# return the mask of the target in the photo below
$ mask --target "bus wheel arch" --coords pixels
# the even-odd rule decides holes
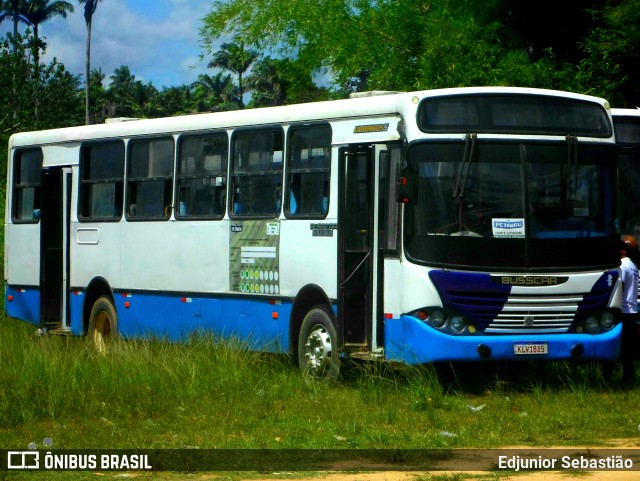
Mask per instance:
[[[97,277],[92,280],[85,292],[85,298],[83,304],[83,332],[85,335],[89,334],[91,314],[98,299],[104,297],[109,301],[115,310],[115,305],[113,292],[108,282],[103,277]]]
[[[289,347],[289,351],[294,357],[297,362],[297,343],[303,321],[308,312],[312,310],[314,307],[324,305],[327,309],[331,309],[332,304],[329,298],[323,290],[318,286],[314,284],[308,284],[299,291],[294,300],[290,317]]]

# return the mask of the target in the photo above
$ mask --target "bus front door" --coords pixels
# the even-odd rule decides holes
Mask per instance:
[[[68,252],[69,224],[71,192],[71,178],[72,174],[70,168],[55,167],[44,169],[42,173],[41,191],[40,234],[40,290],[41,294],[40,309],[41,327],[45,328],[50,332],[65,332],[69,330],[67,313],[68,309]]]
[[[339,189],[340,193],[338,231],[339,252],[338,261],[338,285],[339,289],[337,330],[347,352],[354,356],[369,356],[373,347],[372,340],[375,336],[373,324],[376,302],[376,272],[374,268],[378,257],[375,241],[375,178],[374,157],[375,151],[373,146],[363,145],[341,149],[339,161]]]

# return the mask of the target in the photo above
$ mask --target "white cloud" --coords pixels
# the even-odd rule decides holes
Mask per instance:
[[[154,84],[157,88],[191,83],[196,80],[198,73],[205,71],[206,64],[199,62],[201,21],[211,4],[211,0],[157,0],[150,2],[135,0],[104,0],[99,3],[92,22],[91,55],[91,68],[100,68],[108,79],[116,67],[126,65],[137,79]],[[57,18],[41,24],[40,32],[48,44],[47,52],[42,60],[48,63],[54,56],[73,74],[84,76],[85,62],[86,31],[83,6],[76,3],[74,12],[65,19]]]

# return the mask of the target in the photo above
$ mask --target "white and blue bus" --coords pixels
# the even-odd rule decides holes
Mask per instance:
[[[610,110],[605,100],[571,93],[535,89],[486,87],[395,93],[319,103],[149,120],[135,120],[12,135],[9,146],[5,260],[6,314],[51,332],[86,335],[101,349],[108,337],[184,339],[197,331],[243,340],[251,349],[293,354],[302,370],[317,378],[337,377],[342,357],[406,362],[556,359],[618,359],[621,328],[618,319],[620,300],[618,241],[615,225],[616,149]]]

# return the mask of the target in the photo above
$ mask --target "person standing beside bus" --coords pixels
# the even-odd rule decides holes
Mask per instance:
[[[637,348],[637,332],[636,321],[638,317],[638,293],[639,273],[637,263],[638,247],[638,243],[634,235],[623,235],[621,239],[622,241],[620,252],[621,260],[622,300],[622,313],[621,317],[623,325],[621,351],[621,356],[623,367],[623,378],[627,383],[633,379],[635,372],[635,368],[634,364]]]

